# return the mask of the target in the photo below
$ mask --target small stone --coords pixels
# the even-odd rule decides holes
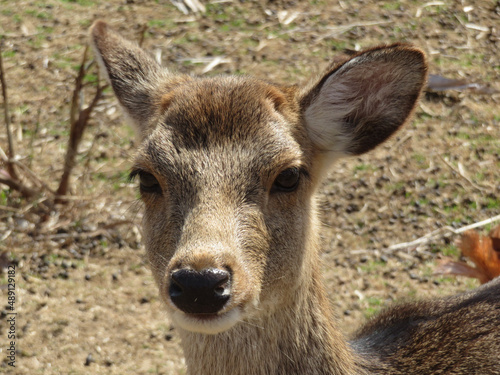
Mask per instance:
[[[86,366],[88,366],[92,363],[96,361],[93,358],[92,354],[88,354],[88,357],[87,355],[84,365]]]

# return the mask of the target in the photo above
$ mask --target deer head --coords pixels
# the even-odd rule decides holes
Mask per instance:
[[[239,323],[272,314],[321,289],[317,276],[318,260],[314,193],[334,161],[341,157],[365,153],[389,138],[410,116],[426,79],[426,63],[422,51],[407,45],[397,44],[370,49],[328,67],[323,74],[303,86],[285,86],[250,77],[196,77],[172,73],[163,68],[138,46],[125,40],[99,20],[90,30],[95,53],[122,107],[135,126],[140,139],[131,174],[139,179],[141,196],[145,206],[144,235],[147,256],[162,297],[174,323],[182,329],[192,332],[214,334],[229,330]]]

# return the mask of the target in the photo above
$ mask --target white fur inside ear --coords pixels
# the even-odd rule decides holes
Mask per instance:
[[[147,135],[157,109],[155,98],[162,83],[166,81],[169,76],[168,72],[158,64],[135,44],[124,39],[110,30],[104,33],[98,34],[91,33],[91,45],[101,74],[112,87],[127,120],[134,128],[137,141],[141,140]]]
[[[416,54],[409,50],[405,51],[394,50],[388,48],[368,52],[349,60],[326,78],[304,113],[308,133],[317,148],[326,153],[327,159],[332,161],[340,157],[367,152],[385,140],[403,124],[411,112],[418,97],[425,74],[425,64],[421,54]]]
[[[305,118],[310,138],[319,149],[329,153],[334,160],[346,154],[346,150],[353,140],[352,134],[348,133],[343,125],[345,119],[358,105],[360,99],[353,99],[357,96],[352,87],[341,81],[336,83],[337,74],[333,74],[326,81],[321,89],[319,94],[305,111]]]
[[[136,142],[140,143],[143,139],[144,135],[140,126],[132,117],[129,113],[127,109],[122,105],[120,101],[118,101],[119,106],[121,109],[126,121],[129,125],[133,127],[134,131],[135,137]],[[112,84],[110,78],[101,54],[94,41],[92,39],[91,44],[94,52],[94,56],[99,68],[99,72],[106,81],[111,87]]]

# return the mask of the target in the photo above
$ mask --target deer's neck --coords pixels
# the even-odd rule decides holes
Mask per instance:
[[[353,355],[341,333],[335,327],[321,285],[314,285],[319,279],[315,274],[306,290],[298,290],[294,299],[289,305],[256,320],[242,322],[228,331],[217,335],[205,335],[181,331],[182,344],[188,368],[188,374],[238,375],[309,374],[350,374],[359,373],[355,367]]]

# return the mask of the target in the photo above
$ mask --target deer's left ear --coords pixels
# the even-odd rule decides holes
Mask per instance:
[[[154,126],[155,117],[163,110],[171,97],[168,92],[179,83],[189,79],[184,76],[178,76],[170,73],[160,65],[136,44],[125,39],[115,32],[104,21],[96,21],[90,29],[90,39],[97,60],[101,68],[125,112],[135,125],[140,139],[144,138]]]
[[[359,155],[372,149],[390,137],[411,115],[426,80],[427,66],[424,53],[418,49],[405,45],[398,44],[365,51],[344,62],[329,69],[316,84],[302,92],[302,96],[299,98],[308,133],[316,148],[327,153],[333,159],[348,155]]]

